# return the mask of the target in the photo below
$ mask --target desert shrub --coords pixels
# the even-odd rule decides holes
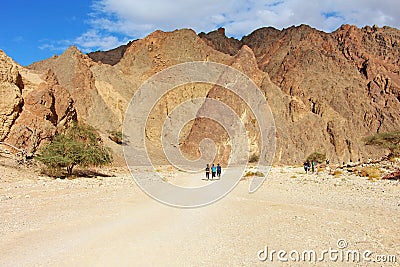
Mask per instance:
[[[381,176],[381,172],[379,168],[375,167],[367,167],[360,169],[358,172],[360,177],[366,177],[374,179],[382,177]]]
[[[114,130],[116,131],[110,131],[109,134],[109,139],[118,144],[123,144],[123,142],[124,136],[122,132],[120,131]]]
[[[317,168],[317,172],[322,172],[326,169],[324,167],[318,166]]]
[[[250,163],[254,163],[259,161],[259,155],[255,154],[252,154],[249,159],[248,162]]]
[[[63,168],[57,167],[52,167],[46,166],[42,168],[40,172],[41,174],[54,178],[65,178],[65,174],[62,169]]]
[[[257,176],[258,177],[264,177],[265,175],[265,174],[259,171],[253,172],[252,171],[248,171],[244,176],[245,177]]]
[[[344,173],[340,170],[335,170],[333,174],[333,176],[337,178],[338,177],[339,177]]]
[[[83,167],[92,166],[101,166],[112,162],[112,154],[110,149],[102,145],[101,140],[95,129],[87,125],[75,123],[75,124],[68,128],[63,132],[58,134],[53,138],[52,142],[40,150],[36,158],[43,163],[49,168],[55,169],[60,168],[66,168],[68,175],[71,175],[74,167],[78,165]]]
[[[400,131],[393,131],[395,132],[391,132],[379,133],[372,136],[369,136],[363,139],[366,145],[372,145],[387,149],[390,151],[389,158],[398,157],[400,156]]]
[[[306,160],[318,162],[316,163],[323,163],[326,159],[326,155],[318,152],[314,152],[310,154],[306,159]]]

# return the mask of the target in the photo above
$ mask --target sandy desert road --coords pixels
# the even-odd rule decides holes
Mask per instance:
[[[274,168],[261,188],[254,195],[247,192],[249,181],[241,181],[235,189],[223,199],[209,206],[193,209],[182,209],[170,207],[153,200],[140,190],[127,173],[115,177],[67,180],[32,179],[28,177],[15,181],[1,181],[0,186],[1,235],[0,246],[0,266],[305,266],[400,266],[400,186],[395,182],[374,182],[354,177],[331,178],[320,175],[305,175],[297,168]],[[281,262],[277,258],[260,261],[257,254],[267,246],[269,250],[299,251],[314,250],[318,253],[329,248],[338,249],[338,240],[343,240],[347,250],[372,251],[371,262],[351,262],[331,261],[327,258],[320,262],[289,261]],[[391,262],[381,263],[375,262],[378,255],[397,256],[389,258]],[[203,174],[198,174],[194,183],[202,183]],[[182,176],[174,176],[177,182],[185,180]]]

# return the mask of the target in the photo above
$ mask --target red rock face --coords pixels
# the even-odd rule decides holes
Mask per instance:
[[[76,112],[73,106],[73,101],[65,88],[57,84],[53,84],[41,83],[37,89],[29,93],[24,99],[24,105],[21,113],[13,125],[8,136],[5,141],[19,148],[24,148],[28,154],[34,153],[41,144],[51,140],[58,128],[68,125],[71,121],[76,120]]]
[[[226,130],[217,123],[200,118],[195,120],[195,122],[192,127],[190,133],[182,146],[182,150],[188,154],[194,154],[199,157],[199,144],[203,138],[208,138],[213,139],[217,147],[216,152],[216,157],[214,163],[220,163],[225,166],[228,162],[232,146],[238,145],[232,143]],[[249,135],[250,143],[250,155],[260,155],[260,150],[258,137],[259,133],[255,118],[247,103],[234,93],[227,89],[219,86],[213,86],[207,95],[207,98],[218,100],[230,107],[242,120]],[[255,57],[251,49],[244,45],[232,60],[230,66],[239,70],[245,74],[254,81],[260,83],[262,80],[269,81],[269,76],[258,69]],[[200,115],[204,109],[211,113],[216,111],[212,111],[213,105],[208,105],[207,99],[199,111]],[[227,117],[225,120],[220,122],[224,125],[232,125],[235,118]],[[264,86],[271,89],[272,84]]]
[[[119,121],[110,110],[108,105],[104,101],[103,97],[99,93],[95,84],[96,80],[91,69],[95,64],[88,56],[81,53],[76,47],[72,46],[65,51],[62,55],[32,64],[29,68],[36,71],[45,72],[49,69],[53,72],[59,83],[62,86],[67,90],[66,92],[70,95],[74,102],[74,106],[77,112],[78,119],[91,125],[98,129],[101,129],[105,131],[116,130]]]
[[[227,38],[225,34],[225,29],[223,28],[219,28],[219,29],[206,34],[204,33],[200,33],[199,36],[200,37],[209,45],[215,49],[229,55],[233,56],[237,54],[243,44],[240,41],[233,38]]]
[[[398,171],[395,171],[384,176],[382,179],[395,180],[400,180],[400,170],[396,170]]]
[[[312,152],[326,153],[331,162],[356,161],[360,159],[379,157],[384,152],[364,145],[361,138],[375,133],[400,129],[400,31],[392,28],[367,27],[360,29],[346,24],[332,33],[325,33],[304,25],[281,30],[270,28],[262,28],[239,40],[226,37],[224,29],[197,35],[191,30],[178,30],[168,33],[157,31],[146,37],[110,51],[93,53],[87,57],[74,47],[69,48],[64,54],[36,63],[29,67],[28,72],[44,74],[42,84],[30,85],[32,91],[23,91],[24,86],[18,80],[18,68],[14,67],[14,72],[2,76],[2,92],[13,95],[2,109],[1,119],[3,123],[2,138],[19,145],[29,147],[32,152],[37,146],[37,140],[45,140],[51,137],[59,126],[76,116],[104,133],[110,130],[117,130],[121,127],[129,100],[142,82],[157,72],[179,63],[195,61],[212,61],[229,65],[243,72],[257,84],[265,96],[273,112],[277,131],[277,147],[275,155],[275,163],[299,164]],[[183,143],[182,149],[193,157],[198,156],[198,144],[204,136],[216,140],[219,161],[226,160],[232,146],[223,130],[199,118],[193,124]],[[162,125],[162,119],[168,117],[168,112],[188,96],[205,95],[209,98],[218,99],[231,107],[239,116],[250,113],[245,104],[221,88],[213,87],[206,92],[198,93],[200,87],[186,88],[181,97],[178,93],[167,96],[171,99],[162,100],[166,107],[160,107],[153,125]],[[251,141],[252,152],[258,152],[257,132],[250,114],[244,119]],[[0,63],[0,70],[8,70],[16,63]],[[151,133],[150,142],[159,132],[158,128]],[[155,146],[154,151],[158,151],[159,147]]]
[[[274,84],[279,87],[285,100],[277,106],[275,94],[270,101],[276,119],[278,140],[277,161],[300,163],[305,156],[314,151],[321,151],[327,153],[328,157],[338,162],[368,158],[376,153],[363,145],[362,137],[376,133],[399,129],[400,123],[400,77],[399,73],[400,43],[400,31],[392,28],[367,27],[360,29],[354,26],[345,25],[329,35],[304,25],[280,31],[272,28],[262,28],[245,37],[241,41],[253,50],[257,60],[258,67],[269,76]],[[224,48],[230,45],[220,46],[221,40],[208,35],[203,37],[213,44],[214,48],[227,52]],[[229,39],[225,37],[225,43],[230,43]]]
[[[92,60],[96,62],[100,62],[105,64],[114,65],[118,63],[124,55],[126,50],[131,44],[133,42],[129,42],[129,43],[108,51],[99,51],[88,53],[88,55]]]

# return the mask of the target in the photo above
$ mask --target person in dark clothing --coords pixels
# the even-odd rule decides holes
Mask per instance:
[[[221,168],[220,164],[217,164],[217,177],[220,177],[221,175]]]
[[[305,161],[304,164],[303,164],[305,172],[306,172],[307,174],[310,169],[310,163],[307,159],[306,163]]]
[[[211,168],[212,174],[212,179],[215,178],[216,174],[216,168],[214,164],[213,163]]]
[[[205,170],[206,175],[206,179],[209,180],[210,174],[210,169],[209,164],[207,164]]]

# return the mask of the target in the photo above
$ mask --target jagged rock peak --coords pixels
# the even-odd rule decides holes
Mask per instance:
[[[116,65],[121,59],[124,55],[126,51],[131,45],[135,40],[134,41],[130,41],[126,44],[110,50],[106,51],[98,51],[92,52],[87,54],[93,61],[110,65]]]
[[[4,51],[0,50],[0,82],[5,82],[14,84],[18,84],[18,80],[20,76],[18,71],[18,67],[19,65],[8,56],[6,54]]]
[[[225,29],[221,27],[221,28],[218,29],[214,31],[212,31],[208,33],[207,34],[203,32],[199,33],[199,37],[206,41],[206,43],[215,49],[226,54],[228,54],[232,56],[238,53],[242,45],[241,41],[238,40],[232,37],[228,38],[225,34]]]
[[[48,69],[48,71],[42,76],[43,80],[45,80],[48,84],[53,85],[58,85],[59,83],[57,78],[54,72],[52,71],[54,70]]]
[[[75,58],[84,60],[88,65],[92,65],[92,60],[88,55],[83,53],[74,45],[70,46],[60,57],[66,57],[70,56]]]
[[[75,45],[74,45],[70,46],[70,47],[66,49],[64,53],[67,54],[71,53],[72,54],[77,54],[75,53],[79,54],[83,54],[82,53]]]

